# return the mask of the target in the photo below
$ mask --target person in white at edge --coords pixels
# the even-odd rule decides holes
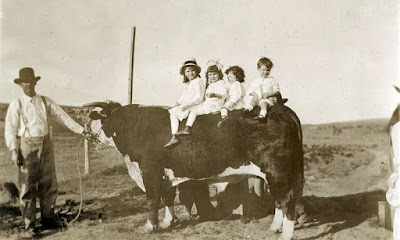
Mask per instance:
[[[393,151],[393,160],[392,164],[393,168],[393,172],[389,178],[387,182],[389,188],[386,194],[386,198],[388,202],[395,210],[393,224],[393,240],[400,240],[400,122],[397,122],[392,128],[391,132],[391,136]]]
[[[217,127],[221,127],[224,121],[226,121],[228,117],[228,111],[242,109],[244,106],[245,89],[242,84],[244,82],[245,76],[244,71],[241,67],[237,66],[233,66],[224,71],[227,75],[229,84],[230,84],[227,97],[224,104],[221,109],[221,120],[218,122]]]
[[[19,168],[18,176],[21,210],[25,229],[29,231],[35,230],[36,212],[36,196],[39,196],[40,203],[41,219],[42,229],[60,228],[63,224],[55,220],[54,215],[54,208],[56,203],[57,191],[56,173],[55,169],[53,145],[50,137],[48,117],[53,117],[59,122],[65,125],[72,131],[78,134],[82,134],[86,137],[87,133],[84,128],[77,123],[62,110],[54,101],[47,97],[37,95],[35,91],[35,86],[40,77],[34,75],[34,70],[31,68],[22,68],[19,72],[19,77],[13,81],[20,85],[24,94],[18,99],[11,102],[8,108],[5,123],[5,138],[6,144],[11,153],[11,159]]]
[[[266,118],[268,108],[274,105],[277,101],[276,95],[280,93],[279,83],[273,78],[269,76],[271,70],[273,66],[273,64],[271,60],[263,56],[257,63],[257,69],[260,75],[260,77],[253,81],[248,90],[248,93],[250,101],[246,104],[245,111],[249,112],[253,110],[255,106],[260,106],[261,109],[259,115],[254,119],[262,121]]]
[[[206,86],[205,81],[202,80],[199,75],[201,71],[201,67],[197,65],[196,59],[189,59],[183,63],[180,69],[180,74],[184,76],[184,81],[183,81],[185,85],[182,94],[177,103],[173,108],[169,109],[170,116],[171,128],[172,137],[168,143],[163,146],[166,148],[171,148],[177,146],[180,142],[180,140],[176,134],[179,128],[179,122],[186,118],[191,110],[196,106],[200,104],[204,101],[204,95]]]
[[[201,104],[192,109],[189,114],[188,120],[187,120],[185,129],[177,133],[177,135],[191,135],[191,129],[198,115],[202,115],[207,114],[219,112],[224,103],[225,99],[227,96],[227,88],[226,84],[223,80],[223,74],[220,68],[216,65],[212,65],[208,67],[205,75],[208,83],[208,87],[206,88],[205,97],[205,101]]]

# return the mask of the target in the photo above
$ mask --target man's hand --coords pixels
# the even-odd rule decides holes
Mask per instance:
[[[16,149],[15,149],[11,151],[11,161],[18,166],[21,166],[22,164],[22,159],[19,158],[18,153]]]
[[[97,140],[96,136],[89,130],[87,130],[85,129],[81,134],[86,140],[96,142]]]

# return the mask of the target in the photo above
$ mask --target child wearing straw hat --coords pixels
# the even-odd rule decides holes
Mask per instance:
[[[184,62],[180,69],[180,74],[183,75],[185,84],[184,89],[181,96],[178,100],[176,106],[170,109],[169,109],[171,125],[171,132],[172,136],[169,142],[163,146],[166,148],[171,148],[175,146],[180,143],[177,133],[179,128],[179,122],[188,117],[190,111],[195,107],[203,102],[206,85],[199,75],[201,71],[201,67],[197,65],[197,61],[193,58]]]

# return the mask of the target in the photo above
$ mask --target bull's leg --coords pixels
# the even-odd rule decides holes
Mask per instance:
[[[292,239],[294,232],[295,218],[296,210],[296,206],[302,196],[303,190],[304,180],[304,176],[302,171],[299,171],[295,179],[294,178],[293,186],[286,195],[286,196],[283,202],[284,206],[283,207],[283,213],[284,217],[283,222],[283,226],[281,238],[286,240],[287,239]]]
[[[174,187],[169,187],[164,193],[162,198],[165,205],[165,212],[164,219],[159,223],[159,227],[163,229],[170,227],[172,224],[177,218],[175,214],[174,207],[174,201],[176,194],[176,188]]]
[[[272,223],[270,227],[270,230],[274,232],[280,232],[282,231],[283,221],[283,213],[282,208],[280,208],[276,207],[275,210],[274,218]]]
[[[271,231],[277,232],[282,231],[281,237],[280,239],[284,240],[288,240],[292,239],[294,233],[295,215],[295,211],[296,199],[293,193],[293,190],[289,190],[285,195],[283,199],[278,199],[274,202],[276,202],[275,214],[273,222],[271,225]]]
[[[248,176],[243,182],[243,186],[241,195],[243,199],[243,217],[241,218],[242,222],[246,223],[250,221],[251,217],[261,216],[262,212],[263,213],[261,200],[266,196],[264,194],[266,190],[265,189],[266,185],[264,180],[258,177]]]
[[[242,206],[241,216],[240,216],[242,224],[243,223],[249,223],[250,221],[250,217],[249,215],[252,209],[249,188],[251,184],[250,182],[250,178],[247,175],[241,182],[240,185],[240,194]]]
[[[180,201],[185,207],[189,214],[190,215],[192,215],[192,210],[191,212],[194,202],[195,196],[195,191],[194,186],[190,180],[189,182],[187,182],[180,184],[178,188],[179,190],[179,197]]]
[[[292,239],[294,233],[295,217],[295,209],[296,201],[293,196],[294,195],[289,193],[290,200],[287,202],[283,209],[283,217],[284,215],[283,221],[283,225],[281,239],[288,240]]]
[[[195,182],[196,191],[194,192],[195,196],[194,200],[196,205],[197,211],[200,217],[200,220],[205,221],[211,220],[214,219],[215,210],[213,205],[211,203],[209,195],[209,189],[208,184],[205,183]]]
[[[150,210],[148,219],[145,225],[145,232],[150,232],[158,230],[158,210],[161,198],[161,194],[162,188],[161,190],[162,180],[162,173],[158,168],[152,167],[154,168],[144,168],[147,169],[152,169],[152,172],[143,172],[143,178],[146,191],[147,198]]]
[[[173,222],[177,219],[176,215],[175,214],[174,207],[173,205],[171,206],[165,206],[165,214],[164,218],[159,224],[159,228],[164,229],[165,229],[171,226]]]

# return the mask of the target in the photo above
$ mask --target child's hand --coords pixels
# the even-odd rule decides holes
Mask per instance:
[[[251,95],[250,96],[254,97],[258,97],[257,96],[255,92],[253,92],[249,94]]]

